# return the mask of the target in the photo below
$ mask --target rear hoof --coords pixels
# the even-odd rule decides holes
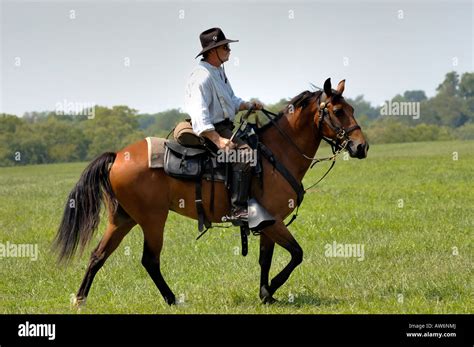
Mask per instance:
[[[76,295],[72,294],[71,295],[71,307],[79,312],[86,307],[86,298],[77,297]]]
[[[175,305],[176,305],[176,300],[175,296],[171,296],[173,297],[166,297],[164,298],[166,303],[170,306]]]

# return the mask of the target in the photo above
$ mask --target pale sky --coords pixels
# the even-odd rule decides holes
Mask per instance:
[[[292,97],[309,88],[309,82],[321,86],[327,77],[331,77],[334,84],[346,78],[346,95],[351,98],[361,94],[375,106],[405,90],[423,89],[431,97],[446,73],[453,70],[459,73],[474,71],[473,32],[473,1],[365,1],[361,2],[337,1],[132,1],[128,0],[88,1],[25,1],[1,0],[0,111],[20,115],[27,111],[53,110],[58,102],[92,103],[106,106],[127,105],[145,114],[183,106],[185,82],[193,67],[199,61],[193,57],[200,51],[199,33],[211,27],[220,26],[228,38],[241,40],[231,45],[231,60],[225,64],[227,74],[237,96],[247,99],[257,97],[265,103],[273,103],[282,98]]]

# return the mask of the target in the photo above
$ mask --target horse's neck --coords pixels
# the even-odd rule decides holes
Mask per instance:
[[[292,174],[295,178],[301,181],[309,168],[311,161],[303,157],[296,147],[290,143],[290,141],[281,134],[274,125],[263,134],[262,142],[269,147],[276,157]],[[284,115],[278,120],[278,125],[292,140],[301,151],[308,157],[314,157],[319,146],[321,138],[316,133],[312,118],[310,116],[304,117],[304,115],[294,113],[290,116]]]

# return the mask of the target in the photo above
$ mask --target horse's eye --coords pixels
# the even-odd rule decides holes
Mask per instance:
[[[342,116],[343,112],[342,113],[342,109],[333,109],[334,114],[337,116]]]

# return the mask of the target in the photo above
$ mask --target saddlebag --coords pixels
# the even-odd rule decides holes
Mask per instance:
[[[205,149],[185,147],[174,141],[166,141],[165,144],[164,169],[167,174],[176,178],[192,180],[200,180],[203,172],[204,164],[208,157],[207,151]]]

